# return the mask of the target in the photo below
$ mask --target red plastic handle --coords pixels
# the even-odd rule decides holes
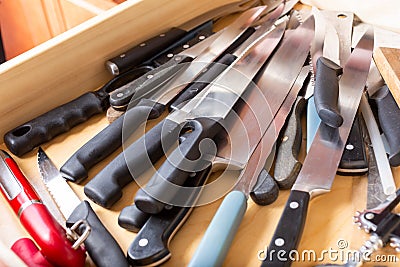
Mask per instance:
[[[53,267],[55,266],[50,263],[49,263],[40,251],[32,240],[28,238],[23,238],[19,239],[12,245],[11,250],[29,267]]]
[[[75,250],[72,247],[72,242],[68,240],[65,231],[51,215],[19,168],[15,161],[4,151],[0,151],[0,174],[3,178],[0,181],[3,182],[1,189],[2,193],[7,200],[14,211],[19,217],[21,223],[37,244],[41,248],[41,252],[49,262],[57,266],[70,266],[83,267],[85,264],[85,250],[81,247]]]

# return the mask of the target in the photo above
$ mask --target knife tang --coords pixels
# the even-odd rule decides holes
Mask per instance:
[[[274,177],[280,188],[285,189],[290,189],[295,181],[303,164],[298,159],[302,141],[302,133],[301,116],[306,105],[306,101],[304,97],[299,96],[293,106],[287,122],[286,128],[284,130],[281,135],[280,142],[277,152],[274,170]]]
[[[391,93],[387,86],[385,85],[376,93],[371,97],[376,103],[378,115],[379,123],[384,134],[389,144],[390,150],[389,157],[389,161],[391,166],[400,166],[400,122],[398,118],[400,117],[400,110]]]
[[[104,226],[90,205],[88,201],[84,201],[78,205],[67,220],[66,223],[67,227],[71,227],[80,220],[85,220],[90,227],[90,233],[84,242],[85,247],[94,263],[99,267],[115,266],[128,267],[129,265],[123,252],[117,242]],[[85,232],[87,227],[85,224],[81,224],[76,231],[80,236]]]
[[[316,64],[317,68],[315,80],[314,99],[316,108],[321,121],[330,126],[334,128],[337,128],[341,126],[343,122],[343,119],[339,112],[338,107],[338,101],[339,89],[338,76],[342,74],[342,68],[338,65],[332,61],[324,57],[319,57]]]
[[[214,143],[206,139],[211,139],[215,137],[218,132],[221,131],[221,121],[210,118],[199,118],[194,120],[190,120],[184,124],[183,128],[190,130],[190,133],[185,135],[184,139],[179,145],[168,157],[168,158],[151,179],[144,188],[140,188],[136,194],[134,202],[139,209],[147,213],[156,214],[162,211],[166,204],[170,204],[174,197],[178,193],[179,189],[196,169],[202,169],[211,164],[211,161],[201,157],[208,157],[213,154],[215,148]]]
[[[180,44],[179,40],[184,38],[188,33],[184,30],[177,28],[173,28],[166,32],[158,35],[147,40],[115,57],[111,59],[106,62],[106,66],[109,71],[112,75],[119,75],[138,65],[155,58],[163,53]]]
[[[187,219],[192,211],[201,190],[201,186],[204,185],[210,174],[211,166],[210,166],[196,173],[197,174],[185,183],[185,187],[198,187],[200,190],[193,190],[187,199],[185,205],[181,206],[166,206],[160,214],[153,215],[149,218],[138,234],[135,239],[129,247],[127,253],[128,261],[134,266],[145,266],[159,264],[167,260],[171,255],[168,247],[171,239]]]
[[[365,146],[364,139],[360,122],[360,116],[361,115],[357,114],[354,121],[348,138],[342,156],[337,172],[338,174],[343,175],[361,175],[365,174],[368,170],[368,163]]]
[[[279,221],[271,241],[266,252],[266,259],[260,266],[290,266],[294,256],[289,253],[296,250],[300,241],[305,224],[310,197],[310,193],[296,190],[292,190],[288,199],[282,215]]]
[[[123,75],[114,78],[107,83],[100,89],[96,91],[86,93],[71,101],[53,109],[7,132],[4,137],[4,141],[8,149],[17,156],[21,156],[30,151],[37,146],[51,140],[58,135],[67,132],[73,127],[86,121],[93,116],[103,112],[110,106],[108,101],[109,97],[108,93],[125,83],[133,80],[150,70],[150,67],[139,67]]]

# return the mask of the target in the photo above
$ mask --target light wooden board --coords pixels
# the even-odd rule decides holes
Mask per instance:
[[[400,49],[396,48],[382,47],[378,47],[374,52],[374,58],[376,65],[389,88],[394,98],[400,107]]]

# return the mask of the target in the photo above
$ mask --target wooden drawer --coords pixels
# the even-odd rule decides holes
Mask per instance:
[[[106,60],[117,55],[129,47],[172,27],[177,26],[209,10],[236,1],[232,0],[205,0],[201,1],[181,0],[160,1],[156,0],[133,0],[124,2],[49,40],[5,63],[0,66],[0,135],[26,121],[76,97],[87,91],[94,90],[112,78],[103,65]],[[312,200],[308,217],[299,250],[314,250],[319,253],[330,248],[338,249],[337,243],[340,239],[348,242],[349,249],[357,249],[368,236],[354,226],[351,219],[355,211],[365,208],[367,177],[347,177],[337,176],[333,185],[332,192]],[[266,248],[271,238],[288,196],[288,191],[281,191],[278,200],[270,206],[264,207],[257,206],[250,199],[248,209],[225,262],[225,266],[259,266],[258,252]],[[172,257],[164,266],[183,266],[188,264],[221,200],[208,205],[196,208],[186,223],[170,243]],[[100,115],[43,145],[46,152],[59,167],[82,145],[108,124],[104,115]],[[110,211],[91,203],[94,209],[105,225],[115,237],[125,252],[136,235],[118,227],[117,220],[120,210],[131,203],[138,186],[132,183],[124,189],[124,197]],[[0,239],[7,248],[22,235],[27,235],[21,228],[16,218],[2,197],[0,203]],[[56,212],[48,194],[41,181],[36,162],[36,150],[20,158],[13,156],[23,171],[52,211]],[[89,172],[89,179],[93,176],[121,151],[118,151]],[[70,184],[77,194],[84,200],[83,185]],[[292,266],[309,266],[321,263],[297,262]],[[395,169],[396,182],[400,181],[400,171]],[[385,249],[383,253],[394,254],[393,250]],[[4,254],[0,252],[0,259],[6,260]],[[397,264],[384,263],[390,267]],[[331,262],[328,257],[324,262]],[[5,149],[4,143],[0,148]]]

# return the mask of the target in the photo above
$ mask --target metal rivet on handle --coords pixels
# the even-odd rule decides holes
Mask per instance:
[[[284,239],[282,238],[277,238],[274,243],[275,243],[276,246],[280,247],[284,245],[285,243]]]
[[[190,47],[190,45],[186,44],[182,46],[184,47],[182,48],[186,49]]]
[[[200,37],[199,35],[199,40],[204,40],[206,37],[202,35]]]
[[[146,79],[149,79],[154,78],[152,77],[154,76],[150,74],[150,75],[145,76],[148,78]]]
[[[294,201],[289,204],[289,205],[291,209],[297,209],[299,207],[299,203],[298,202],[294,202]]]
[[[125,95],[122,93],[118,93],[116,96],[119,98],[123,97]]]
[[[139,246],[144,247],[148,245],[148,240],[149,239],[143,238],[139,240]]]
[[[353,150],[354,148],[355,147],[351,144],[347,144],[346,147],[347,150]]]
[[[171,53],[167,54],[168,59],[169,58],[171,58],[175,55]]]
[[[138,46],[142,47],[146,46],[146,43],[142,43]]]

